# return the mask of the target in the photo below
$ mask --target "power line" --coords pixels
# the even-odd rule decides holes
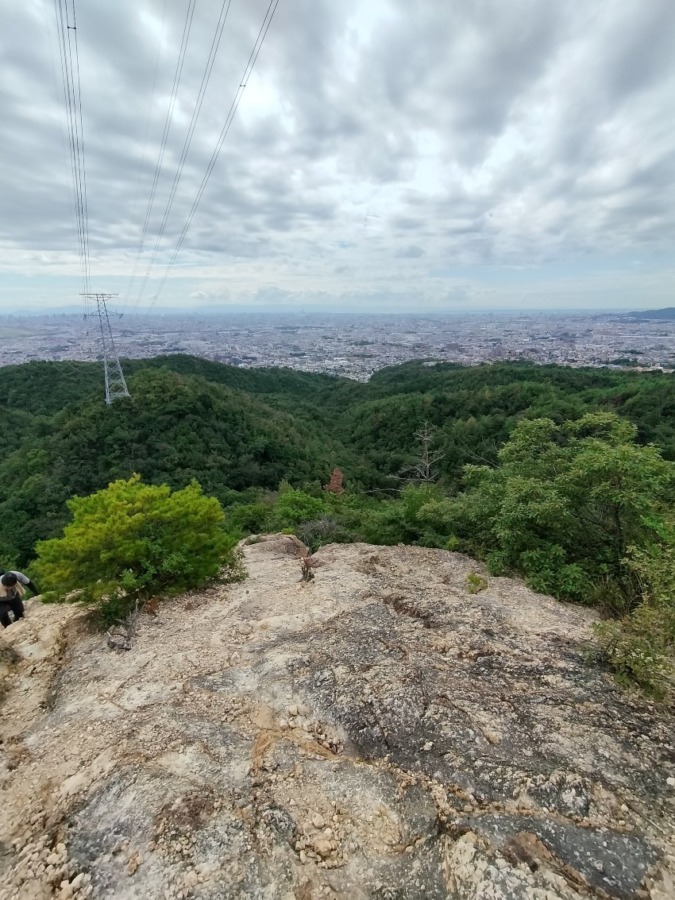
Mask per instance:
[[[72,17],[69,11],[66,0],[55,0],[55,8],[63,82],[72,178],[73,182],[76,223],[84,292],[89,291],[89,254],[88,221],[86,198],[86,175],[84,165],[84,147],[80,93],[79,68],[79,55],[77,51],[77,33],[74,0],[72,0]],[[73,65],[75,58],[78,62],[77,66]]]
[[[139,164],[133,203],[133,212],[134,218],[137,209],[140,191],[140,187],[144,168],[149,134],[151,116],[155,100],[160,58],[164,45],[166,26],[166,15],[168,0],[164,0],[162,18],[162,23],[159,42],[155,59],[154,71],[150,102],[146,118],[143,142],[143,147]],[[132,274],[129,284],[130,290],[136,275],[139,259],[138,255],[135,260],[134,268]],[[128,303],[128,291],[126,300]]]
[[[75,5],[75,0],[71,0],[73,20],[73,27],[68,29],[68,39],[70,49],[74,45],[76,67],[75,71],[76,97],[77,104],[76,113],[76,118],[79,128],[78,142],[81,160],[81,198],[82,202],[85,244],[86,278],[87,290],[89,289],[90,279],[90,254],[88,208],[88,201],[85,166],[85,153],[81,93],[81,86],[79,52],[77,37],[77,25]]]
[[[58,13],[52,21],[51,17],[42,20],[45,30],[50,53],[50,67],[55,90],[54,98],[58,101],[58,97],[63,87],[63,79],[59,82],[54,51],[55,41],[57,45],[59,40],[58,29],[55,36],[53,30],[54,26],[58,26]],[[91,344],[87,317],[88,307],[87,301],[85,301],[85,311],[82,317],[81,347],[84,358],[91,361],[95,358]],[[69,151],[66,140],[66,133],[64,127],[64,121],[59,120],[59,130],[63,154],[63,161],[67,167],[70,163]],[[70,365],[70,371],[78,371],[77,367]],[[75,206],[73,206],[73,215],[75,218]],[[77,227],[75,232],[78,243]]]
[[[111,403],[117,398],[129,395],[115,346],[107,308],[107,299],[113,295],[90,292],[90,270],[88,202],[86,179],[84,134],[82,108],[80,68],[75,0],[70,0],[70,9],[67,0],[55,0],[55,8],[67,119],[77,230],[82,272],[85,317],[89,316],[90,300],[95,299],[99,323],[104,369],[106,402]]]
[[[181,81],[186,52],[194,15],[196,0],[188,0],[188,4],[179,53],[175,71],[170,99],[166,114],[159,152],[156,164],[147,208],[140,238],[133,272],[127,290],[127,296],[130,295],[137,269],[143,250],[151,216],[171,126],[179,86]]]
[[[223,0],[220,12],[200,86],[178,165],[152,253],[138,296],[137,302],[141,301],[145,290],[150,272],[155,262],[159,248],[173,204],[187,157],[213,69],[232,0]]]
[[[224,124],[206,169],[196,196],[194,200],[179,238],[163,276],[158,290],[153,298],[151,306],[156,302],[175,263],[197,209],[201,200],[227,136],[238,107],[273,19],[280,0],[270,0],[264,19],[231,104]]]

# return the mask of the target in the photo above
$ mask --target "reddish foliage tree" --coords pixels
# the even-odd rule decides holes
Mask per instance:
[[[340,469],[336,467],[332,472],[330,480],[328,484],[324,485],[324,490],[336,494],[340,494],[344,492],[343,483],[343,474]]]

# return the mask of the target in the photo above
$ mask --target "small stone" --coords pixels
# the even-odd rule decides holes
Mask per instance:
[[[314,850],[323,858],[329,857],[333,848],[331,843],[328,839],[322,838],[316,838],[312,843]]]
[[[207,877],[213,874],[214,870],[214,864],[206,862],[202,862],[195,865],[195,870],[199,876],[203,877]]]
[[[428,752],[432,750],[433,746],[433,742],[432,741],[428,741],[423,745],[422,749],[424,752]]]
[[[297,708],[298,712],[299,715],[303,716],[307,716],[310,714],[310,710],[308,706],[304,704],[298,704]]]
[[[67,882],[63,884],[58,895],[59,900],[68,900],[74,895],[74,890],[72,886]]]
[[[185,887],[190,888],[195,887],[198,883],[198,877],[197,873],[193,870],[188,871],[184,877],[184,883]]]
[[[667,785],[670,787],[675,787],[675,777],[668,777],[666,781]]]
[[[80,873],[74,877],[70,885],[76,890],[82,886],[84,882],[84,873]]]
[[[293,704],[292,704],[288,706],[287,711],[289,715],[289,716],[294,717],[298,715],[298,709],[297,705]]]
[[[325,825],[325,821],[321,815],[315,814],[312,818],[312,825],[317,829],[322,829]]]
[[[57,853],[53,853],[48,856],[46,861],[48,865],[57,866],[60,862],[60,857]]]

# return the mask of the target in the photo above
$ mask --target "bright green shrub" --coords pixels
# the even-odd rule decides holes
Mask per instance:
[[[643,601],[631,614],[616,621],[600,623],[596,628],[601,654],[622,681],[635,681],[655,696],[662,698],[675,689],[675,528],[659,523],[653,523],[662,541],[643,548],[631,548],[626,564],[633,573],[640,585]]]
[[[432,484],[418,485],[410,485],[405,486],[397,499],[380,502],[363,513],[359,529],[365,542],[383,545],[402,543],[440,547],[445,547],[448,535],[447,531],[437,531],[438,520],[432,516],[426,516],[424,511],[430,508],[434,509],[442,496],[440,489]]]
[[[242,536],[250,534],[259,534],[272,530],[270,524],[273,506],[271,502],[260,501],[255,503],[235,505],[228,509],[228,524],[232,531],[240,533]]]
[[[327,501],[323,498],[314,497],[301,490],[294,489],[289,486],[284,486],[279,494],[271,521],[271,525],[277,530],[298,525],[301,523],[320,518],[327,512]]]
[[[76,497],[67,502],[74,519],[64,528],[62,537],[40,542],[37,546],[38,559],[35,567],[43,588],[55,599],[65,599],[72,591],[77,601],[98,603],[104,619],[114,617],[127,606],[125,598],[134,603],[157,593],[170,592],[196,587],[217,575],[223,563],[232,563],[233,538],[224,531],[224,513],[217,499],[204,496],[198,482],[193,482],[184,489],[172,492],[168,486],[144,485],[136,474],[132,479],[115,481],[105,489],[86,497]]]
[[[643,604],[630,615],[622,619],[598,623],[595,627],[601,657],[611,668],[621,683],[634,682],[658,699],[663,699],[675,689],[675,668],[672,649],[672,641],[668,642],[666,637],[675,627],[675,613],[673,609],[656,608]]]
[[[474,572],[467,573],[466,579],[467,587],[470,594],[476,594],[483,590],[487,589],[488,585],[487,579],[483,576]]]

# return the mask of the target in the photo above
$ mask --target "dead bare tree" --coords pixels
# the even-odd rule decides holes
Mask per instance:
[[[139,616],[139,602],[137,597],[135,605],[135,609],[127,616],[125,620],[120,620],[109,628],[107,632],[107,646],[113,650],[131,650],[134,636],[137,628]]]
[[[434,482],[438,476],[436,465],[444,456],[444,452],[430,449],[434,439],[434,431],[425,420],[423,427],[413,433],[420,446],[418,459],[411,465],[403,469],[401,474],[407,481],[421,484]]]

